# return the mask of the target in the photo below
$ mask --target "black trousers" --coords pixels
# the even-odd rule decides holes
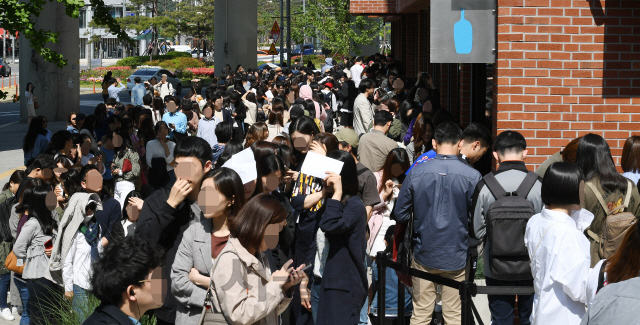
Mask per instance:
[[[63,288],[44,278],[39,278],[37,279],[31,279],[27,280],[27,287],[29,294],[29,299],[28,310],[30,318],[30,325],[41,325],[57,323],[58,314],[64,307],[62,306],[63,298]]]

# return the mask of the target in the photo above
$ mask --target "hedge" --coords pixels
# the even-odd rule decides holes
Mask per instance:
[[[134,56],[130,57],[124,58],[116,62],[116,66],[129,66],[134,69],[139,65],[143,65],[150,61],[148,56]],[[191,58],[191,54],[186,52],[172,51],[164,55],[157,55],[153,56],[154,61],[157,60],[161,61],[164,60],[171,60],[177,58],[184,57]]]

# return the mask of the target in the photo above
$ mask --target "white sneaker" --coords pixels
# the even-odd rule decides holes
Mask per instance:
[[[0,314],[0,315],[3,319],[11,321],[15,320],[15,318],[12,314],[10,309],[8,308],[4,308]]]
[[[18,312],[18,308],[14,306],[11,310],[12,314],[21,314]]]

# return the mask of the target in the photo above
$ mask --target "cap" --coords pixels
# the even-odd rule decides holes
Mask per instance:
[[[326,84],[325,82],[325,87],[333,88],[333,84],[331,82],[327,82]]]
[[[359,143],[359,138],[355,131],[353,129],[347,128],[342,128],[342,129],[338,131],[335,135],[339,142],[346,142],[352,146],[353,147],[357,147]]]
[[[86,119],[86,115],[82,113],[78,113],[77,115],[76,113],[76,121],[86,120],[84,119]]]

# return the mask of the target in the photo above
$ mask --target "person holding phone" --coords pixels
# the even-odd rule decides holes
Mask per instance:
[[[279,314],[287,308],[293,295],[293,289],[306,275],[302,269],[306,266],[291,267],[293,260],[289,260],[280,270],[273,270],[271,263],[265,253],[266,250],[275,248],[278,242],[278,233],[285,224],[286,212],[277,198],[266,193],[262,193],[249,200],[235,218],[231,219],[229,225],[230,237],[225,247],[221,251],[213,265],[211,285],[219,303],[218,310],[233,324],[252,324],[258,322],[266,324],[279,324]]]
[[[49,260],[57,233],[57,222],[52,216],[51,211],[55,204],[55,195],[50,185],[40,185],[33,188],[29,193],[25,192],[21,203],[16,207],[16,211],[29,217],[22,227],[18,227],[17,237],[13,250],[18,260],[18,266],[24,265],[22,277],[26,281],[29,294],[29,304],[28,309],[30,324],[45,324],[46,320],[53,319],[53,314],[58,310],[52,307],[59,305],[62,297],[62,287],[54,282],[49,271]],[[53,197],[52,209],[48,207],[50,203],[49,196]]]

